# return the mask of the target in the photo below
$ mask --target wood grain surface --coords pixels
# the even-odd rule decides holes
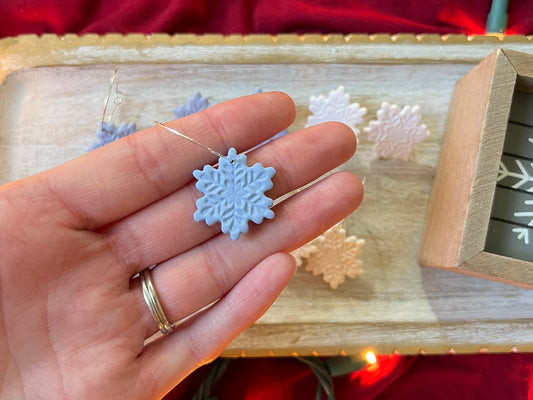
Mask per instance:
[[[533,42],[530,37],[510,37],[502,41],[491,37],[388,35],[316,36],[284,36],[222,37],[114,35],[103,37],[91,35],[83,37],[28,37],[0,40],[0,183],[27,176],[82,154],[92,141],[102,110],[102,105],[113,69],[118,66],[123,104],[114,116],[114,123],[135,121],[140,129],[151,125],[151,121],[172,119],[172,108],[182,103],[196,90],[216,102],[251,93],[257,88],[286,91],[296,101],[298,117],[289,131],[304,127],[308,114],[309,95],[327,94],[341,85],[368,112],[359,128],[366,127],[384,101],[400,105],[420,105],[423,121],[432,135],[416,147],[414,161],[375,160],[365,133],[360,133],[358,153],[342,167],[365,179],[365,200],[360,208],[344,222],[347,233],[367,240],[363,260],[364,275],[347,282],[334,291],[320,279],[301,269],[269,311],[225,349],[224,356],[358,353],[370,349],[382,353],[409,353],[479,352],[533,351],[533,291],[487,280],[419,266],[417,261],[427,208],[454,83],[499,46],[533,54]]]

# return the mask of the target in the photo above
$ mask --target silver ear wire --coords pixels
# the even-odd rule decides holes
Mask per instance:
[[[154,122],[155,124],[169,131],[170,132],[175,134],[199,146],[215,155],[216,155],[220,158],[225,158],[227,157],[223,155],[214,150],[209,147],[202,144],[178,131],[167,126],[162,123],[155,121]]]
[[[116,110],[122,103],[122,98],[118,94],[118,69],[115,69],[111,78],[109,87],[107,95],[104,102],[104,107],[101,119],[101,123],[110,123],[111,120]],[[113,106],[111,112],[107,116],[107,111],[110,101]]]

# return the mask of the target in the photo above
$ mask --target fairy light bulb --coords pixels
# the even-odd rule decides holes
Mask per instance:
[[[377,358],[375,353],[371,351],[369,351],[365,353],[365,357],[366,361],[370,364],[374,364],[377,362]]]

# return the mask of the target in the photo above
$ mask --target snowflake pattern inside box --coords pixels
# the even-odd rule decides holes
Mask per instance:
[[[369,140],[375,142],[373,146],[373,151],[376,158],[386,158],[399,159],[405,161],[409,161],[414,151],[414,145],[424,140],[429,136],[429,132],[424,124],[420,124],[421,118],[419,106],[412,107],[406,106],[401,110],[397,105],[390,105],[384,102],[377,114],[378,121],[370,121],[369,126],[363,129],[368,135]]]
[[[515,183],[511,187],[514,189],[524,190],[533,193],[533,162],[528,161],[515,158],[514,162],[517,167],[513,169],[511,166],[507,166],[504,161],[500,161],[500,169],[499,167],[497,182],[499,182],[505,179],[510,180],[515,179]],[[533,138],[530,138],[531,143],[533,143]]]
[[[252,167],[247,166],[247,157],[243,155],[238,155],[235,149],[231,147],[227,157],[220,157],[218,169],[206,165],[203,170],[194,170],[193,175],[198,180],[196,187],[205,195],[196,201],[197,210],[194,214],[194,221],[204,221],[210,226],[220,221],[222,233],[230,233],[231,240],[237,240],[240,234],[248,232],[248,224],[250,220],[257,224],[261,223],[264,218],[270,219],[274,217],[274,213],[270,208],[274,202],[263,193],[273,187],[272,178],[275,173],[275,169],[271,167],[266,168],[257,162]]]
[[[309,109],[313,114],[308,118],[306,127],[329,121],[335,121],[344,123],[351,128],[357,136],[360,132],[355,126],[362,122],[363,117],[367,111],[365,107],[360,107],[358,103],[350,104],[350,96],[346,93],[344,86],[339,86],[336,90],[332,90],[329,94],[327,98],[323,95],[315,96],[311,96],[309,100]]]

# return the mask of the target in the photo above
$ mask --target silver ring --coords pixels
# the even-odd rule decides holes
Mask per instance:
[[[141,285],[144,299],[160,331],[166,335],[170,333],[174,330],[174,324],[170,323],[163,310],[154,287],[151,280],[150,271],[150,267],[140,272]]]

